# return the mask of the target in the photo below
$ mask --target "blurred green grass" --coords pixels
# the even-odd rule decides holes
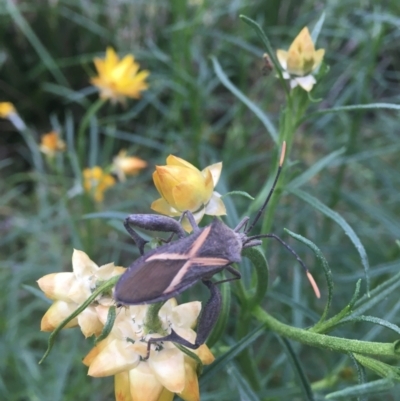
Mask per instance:
[[[71,151],[59,156],[52,170],[38,153],[34,159],[20,135],[4,119],[0,123],[1,292],[0,391],[4,400],[113,400],[112,379],[90,379],[80,360],[91,347],[77,332],[65,331],[45,364],[36,365],[46,347],[47,334],[39,331],[40,319],[49,304],[36,290],[35,280],[47,273],[69,270],[73,247],[84,250],[98,265],[111,261],[127,266],[138,253],[123,229],[120,219],[81,218],[92,212],[148,213],[150,202],[158,197],[149,177],[155,164],[162,164],[169,153],[185,158],[200,167],[222,160],[224,165],[219,191],[244,190],[255,196],[274,167],[266,156],[273,153],[274,145],[260,120],[219,82],[209,56],[215,56],[230,80],[277,125],[284,96],[273,75],[263,76],[262,47],[254,32],[238,18],[242,13],[256,20],[268,34],[275,47],[286,48],[304,25],[313,26],[324,11],[327,16],[317,46],[325,48],[329,72],[313,92],[313,98],[323,98],[313,109],[382,102],[399,103],[399,55],[398,50],[400,5],[395,2],[351,1],[346,2],[280,1],[173,1],[120,2],[48,1],[15,3],[11,1],[0,1],[0,100],[12,101],[29,126],[39,135],[52,129],[60,129]],[[292,157],[294,164],[287,173],[295,177],[327,155],[345,146],[346,151],[301,187],[343,216],[356,232],[369,254],[372,288],[399,271],[400,255],[395,240],[400,238],[400,196],[398,112],[381,109],[320,115],[306,121],[297,132]],[[202,387],[202,400],[232,400],[231,386],[237,390],[237,399],[258,400],[303,399],[287,357],[272,333],[265,333],[252,344],[249,353],[255,360],[256,371],[250,369],[245,357],[235,359]],[[303,235],[321,247],[332,268],[335,287],[333,311],[339,311],[350,299],[357,279],[364,275],[357,251],[341,228],[289,193],[282,198],[274,219],[274,232],[285,238],[283,226]],[[89,85],[89,75],[94,75],[92,57],[102,55],[107,45],[113,45],[120,54],[133,53],[143,68],[151,70],[150,89],[139,101],[129,101],[127,107],[107,105],[90,127],[87,142],[89,152],[84,164],[74,156],[72,142],[80,120],[97,94]],[[306,326],[312,323],[316,312],[321,314],[324,303],[314,300],[300,273],[285,267],[294,265],[288,255],[273,243],[268,245],[271,287],[264,306],[279,319],[293,325]],[[146,172],[108,190],[103,206],[69,192],[79,178],[80,170],[89,165],[107,165],[122,147],[151,163]],[[295,347],[311,383],[340,375],[342,366],[353,366],[348,357],[300,346]],[[359,323],[340,327],[334,335],[380,341],[395,341],[397,336],[381,327]],[[213,350],[218,356],[252,329],[231,317],[228,330]],[[399,325],[398,296],[392,295],[374,307],[370,313]],[[228,221],[231,226],[248,210],[250,200],[240,197],[228,198]],[[312,254],[298,243],[288,240],[304,259],[323,289],[324,279]],[[325,389],[327,393],[357,382],[356,372]],[[182,301],[197,298],[196,287],[181,296]],[[386,399],[396,399],[397,388],[385,392]],[[235,313],[240,306],[233,294],[231,310]],[[244,271],[245,281],[250,286],[251,272]]]

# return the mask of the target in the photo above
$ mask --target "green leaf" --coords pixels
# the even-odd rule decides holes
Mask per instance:
[[[251,262],[255,268],[257,276],[256,285],[256,290],[254,295],[249,301],[250,308],[256,305],[259,305],[264,298],[268,288],[268,275],[269,271],[267,259],[262,251],[260,247],[252,247],[243,249],[242,256],[248,258]]]
[[[393,381],[389,379],[382,379],[371,382],[355,385],[344,389],[327,394],[325,397],[326,400],[344,400],[348,401],[350,397],[360,397],[358,396],[377,394],[387,391],[394,387]]]
[[[254,103],[239,90],[228,78],[222,69],[221,66],[215,57],[211,57],[212,62],[214,70],[223,85],[229,90],[251,110],[260,120],[275,143],[279,142],[278,141],[278,134],[276,129],[273,124],[265,113]]]
[[[318,161],[305,171],[294,179],[287,185],[287,189],[290,190],[297,188],[303,185],[310,180],[321,171],[325,168],[329,166],[334,160],[338,159],[338,157],[345,153],[346,149],[343,147],[329,154]]]
[[[370,294],[366,294],[358,300],[355,304],[355,309],[352,315],[359,315],[370,309],[374,306],[378,304],[382,301],[389,295],[400,287],[400,272],[383,283],[371,290]]]
[[[218,318],[217,322],[207,340],[207,344],[210,348],[222,337],[225,332],[226,328],[229,318],[230,314],[231,298],[231,287],[230,283],[223,283],[221,286],[222,304],[221,311]]]
[[[365,249],[360,240],[350,225],[346,222],[344,218],[324,204],[316,198],[309,194],[305,192],[298,189],[293,189],[289,192],[291,192],[297,196],[301,199],[305,201],[318,210],[337,223],[344,231],[348,235],[350,239],[353,243],[360,256],[361,260],[363,266],[366,279],[367,294],[369,294],[370,283],[369,276],[369,264],[367,255]]]
[[[326,318],[332,302],[333,294],[333,288],[334,284],[333,283],[331,270],[327,261],[318,247],[314,243],[300,235],[296,234],[285,228],[284,230],[292,237],[303,243],[309,247],[314,253],[316,257],[320,263],[324,271],[328,289],[328,296],[324,311],[318,323],[314,327],[314,329],[318,327]]]
[[[34,48],[40,59],[46,66],[49,72],[51,73],[58,83],[66,86],[70,86],[67,80],[59,68],[56,62],[51,55],[44,46],[21,13],[17,7],[17,3],[11,0],[7,0],[7,8],[10,15],[14,22],[19,28],[32,46]]]
[[[245,197],[253,201],[255,198],[251,196],[251,195],[244,191],[231,191],[227,193],[226,193],[220,197],[223,198],[224,198],[228,196],[237,195]]]
[[[360,364],[373,371],[380,376],[386,378],[400,382],[400,368],[398,367],[392,366],[380,361],[370,357],[363,355],[355,353],[354,356],[355,358]]]
[[[95,344],[96,344],[106,338],[110,333],[114,325],[114,324],[116,317],[116,308],[115,306],[111,306],[108,311],[107,320],[100,335],[95,339]]]
[[[214,377],[216,373],[220,370],[225,368],[227,364],[235,358],[239,354],[248,347],[263,333],[264,329],[264,325],[260,325],[254,330],[246,336],[244,337],[227,351],[224,355],[219,358],[210,366],[206,368],[204,373],[200,379],[200,383],[203,384],[208,380]]]
[[[300,120],[298,124],[300,125],[309,119],[318,116],[331,113],[337,113],[345,111],[373,110],[378,109],[400,110],[400,105],[396,104],[388,103],[373,103],[369,104],[365,104],[355,105],[343,106],[326,109],[316,111],[309,114],[305,116]]]
[[[259,24],[250,18],[240,14],[239,18],[253,28],[256,33],[261,40],[264,45],[269,56],[278,74],[280,80],[284,83],[284,79],[282,73],[282,68],[276,56],[275,51],[270,42],[267,36],[262,29]],[[286,93],[288,93],[288,90],[285,84],[284,86]]]
[[[311,35],[312,41],[313,39],[313,41],[315,45],[317,41],[325,19],[325,12],[322,12],[321,16],[320,17],[312,30]]]
[[[361,284],[361,280],[358,280],[356,284],[355,290],[351,300],[341,311],[331,318],[325,321],[320,320],[317,325],[308,330],[319,333],[324,333],[331,330],[335,327],[340,324],[340,321],[351,313],[354,306],[358,298]]]
[[[351,317],[351,316],[346,318],[340,321],[342,322],[339,323],[343,324],[351,322],[366,322],[376,324],[389,329],[393,331],[398,334],[400,334],[400,327],[383,319],[372,316],[368,316],[360,315],[362,316]]]
[[[303,393],[305,400],[311,401],[315,400],[311,387],[310,383],[307,378],[302,367],[300,360],[295,353],[290,343],[287,339],[283,337],[277,336],[277,337],[281,344],[284,348],[294,371],[300,383]]]

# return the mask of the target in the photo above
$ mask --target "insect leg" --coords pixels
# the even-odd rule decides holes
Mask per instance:
[[[149,359],[151,344],[163,341],[171,341],[182,345],[191,349],[196,349],[200,347],[200,345],[204,344],[206,340],[213,328],[218,318],[221,308],[221,304],[222,298],[219,290],[211,280],[203,280],[203,283],[209,288],[211,295],[200,315],[197,328],[197,336],[194,344],[181,337],[172,329],[170,334],[164,337],[158,338],[150,338],[148,342],[146,359]]]
[[[144,246],[148,241],[144,240],[131,226],[132,225],[141,228],[153,231],[170,232],[176,234],[179,238],[183,238],[185,235],[185,233],[179,222],[170,217],[157,215],[153,214],[132,214],[127,217],[124,222],[125,228],[135,242],[139,249],[142,256],[144,253]]]
[[[220,284],[222,283],[236,280],[241,279],[241,273],[237,270],[232,267],[232,266],[229,265],[224,268],[229,271],[234,277],[229,278],[218,281],[213,283],[215,285]]]

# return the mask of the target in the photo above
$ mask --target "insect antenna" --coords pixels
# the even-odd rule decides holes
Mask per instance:
[[[245,231],[245,234],[247,234],[252,230],[264,211],[273,193],[280,175],[285,156],[286,148],[286,142],[284,141],[282,145],[282,148],[280,158],[279,167],[272,186],[269,192],[267,197],[259,211],[257,213],[253,221],[250,225]]]
[[[300,257],[295,251],[292,247],[291,247],[284,241],[281,238],[274,234],[259,234],[261,235],[256,235],[249,238],[249,240],[259,239],[264,238],[273,238],[275,239],[283,245],[296,259],[302,267],[305,272],[317,298],[320,298],[320,291],[317,284],[316,284],[315,280],[310,272]]]

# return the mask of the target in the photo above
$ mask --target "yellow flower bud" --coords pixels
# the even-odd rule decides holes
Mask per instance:
[[[225,208],[219,194],[213,190],[218,181],[222,167],[222,162],[206,167],[202,172],[186,161],[175,156],[171,155],[167,159],[167,165],[163,166],[156,166],[156,170],[153,174],[153,181],[161,197],[152,203],[151,208],[159,213],[171,216],[179,216],[185,211],[192,211],[197,222],[199,222],[204,214],[217,215],[225,214]]]
[[[315,79],[311,74],[321,63],[323,59],[325,51],[324,49],[315,50],[315,47],[307,27],[304,27],[292,43],[287,51],[279,49],[277,51],[277,57],[282,67],[285,71],[284,78],[291,79],[291,86],[292,88],[299,85],[307,91],[310,91],[315,83]]]

